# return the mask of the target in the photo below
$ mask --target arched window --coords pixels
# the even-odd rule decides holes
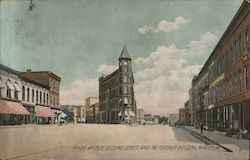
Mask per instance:
[[[39,100],[38,96],[39,98],[38,91],[37,89],[36,92],[36,103],[38,103],[38,98]]]
[[[43,93],[43,104],[45,104],[45,99],[46,101],[45,94],[45,93]]]
[[[9,98],[11,98],[11,90],[15,90],[14,89],[13,85],[12,85],[10,80],[9,80],[6,82],[7,90],[6,96]]]
[[[125,96],[124,101],[124,105],[127,105],[128,104],[128,100]]]
[[[30,98],[30,90],[31,89],[27,88],[27,102],[29,102]]]
[[[14,87],[14,98],[18,100],[18,93],[21,91],[17,82],[15,82]]]
[[[42,92],[40,90],[40,104],[42,104]]]
[[[4,88],[1,76],[0,79],[0,97],[2,97],[2,89]]]
[[[35,97],[34,93],[34,89],[32,89],[32,103],[34,103],[34,97]]]
[[[46,103],[48,106],[48,95],[47,93],[46,99]]]
[[[25,88],[26,87],[22,86],[22,101],[25,101]]]

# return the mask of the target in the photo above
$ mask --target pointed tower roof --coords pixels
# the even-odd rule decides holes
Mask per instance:
[[[120,57],[119,55],[119,60],[122,59],[130,59],[131,61],[131,59],[126,48],[126,47],[125,45],[122,51]]]

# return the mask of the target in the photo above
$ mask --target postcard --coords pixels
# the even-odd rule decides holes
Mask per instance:
[[[250,0],[101,0],[0,0],[0,160],[108,160],[208,160],[212,159],[221,160],[250,160],[249,148],[250,130]]]

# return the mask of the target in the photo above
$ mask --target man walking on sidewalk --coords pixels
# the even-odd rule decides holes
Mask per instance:
[[[201,135],[203,132],[203,122],[202,121],[200,125]]]

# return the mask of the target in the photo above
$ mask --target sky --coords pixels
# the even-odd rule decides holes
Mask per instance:
[[[137,103],[137,108],[142,108],[148,113],[164,115],[178,112],[179,108],[184,107],[184,103],[188,100],[188,91],[191,86],[191,81],[194,75],[198,74],[204,64],[240,6],[244,0],[126,0],[33,0],[35,6],[29,11],[29,0],[1,0],[0,5],[0,63],[19,71],[26,71],[26,69],[51,71],[62,78],[60,89],[60,104],[69,104],[84,105],[86,97],[93,96],[98,96],[98,77],[106,75],[118,68],[118,58],[125,44],[133,62],[135,96]]]

